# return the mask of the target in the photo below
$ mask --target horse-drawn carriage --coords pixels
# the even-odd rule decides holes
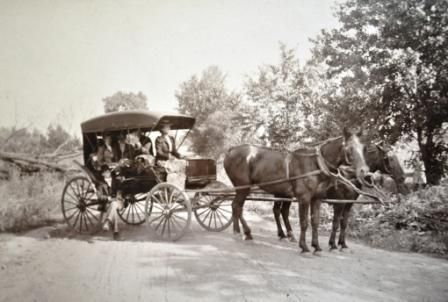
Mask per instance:
[[[193,213],[201,226],[210,231],[221,231],[229,227],[232,221],[231,202],[228,197],[218,196],[211,197],[200,193],[194,193],[194,190],[223,187],[224,185],[216,181],[216,160],[205,158],[186,159],[186,169],[185,190],[176,185],[166,182],[166,173],[158,167],[150,166],[143,175],[126,175],[121,181],[124,201],[123,208],[118,211],[118,215],[126,224],[137,225],[147,222],[159,237],[168,240],[176,240],[181,238],[190,225],[191,217]],[[138,130],[146,134],[148,138],[157,133],[163,123],[171,123],[171,130],[176,131],[176,138],[180,132],[185,132],[181,144],[195,123],[195,118],[183,115],[164,114],[148,111],[127,111],[102,115],[86,121],[81,124],[83,143],[84,164],[78,163],[84,174],[72,178],[67,182],[63,191],[61,202],[62,213],[68,225],[80,233],[90,233],[99,229],[112,198],[111,193],[111,184],[100,177],[90,163],[90,155],[96,150],[97,145],[104,133],[112,134],[127,133]]]
[[[147,167],[144,174],[122,174],[120,180],[121,191],[124,202],[116,214],[127,224],[136,225],[147,223],[160,238],[173,241],[181,238],[189,227],[193,213],[201,226],[210,231],[223,231],[233,223],[235,233],[240,233],[239,222],[243,225],[246,238],[251,239],[250,230],[242,215],[242,209],[245,200],[255,200],[281,202],[301,201],[300,205],[301,235],[300,246],[307,252],[304,234],[306,230],[308,207],[312,203],[313,246],[318,250],[317,237],[317,228],[321,194],[332,185],[341,183],[357,194],[368,196],[374,199],[361,203],[381,202],[380,198],[360,190],[340,172],[346,167],[348,173],[362,184],[371,185],[371,174],[364,158],[367,153],[366,148],[359,141],[357,136],[344,130],[343,136],[325,141],[313,148],[301,148],[293,152],[284,152],[254,147],[249,145],[232,148],[227,153],[224,162],[225,169],[234,186],[230,188],[217,181],[216,160],[205,158],[192,158],[186,160],[186,178],[181,187],[167,181],[166,172],[155,165]],[[81,124],[84,150],[84,165],[79,164],[84,173],[69,180],[64,189],[61,202],[63,215],[68,225],[79,232],[89,232],[97,230],[103,221],[104,214],[114,198],[111,189],[111,185],[99,177],[90,163],[90,156],[97,148],[98,143],[105,133],[114,134],[132,133],[136,131],[147,134],[147,138],[161,129],[164,123],[170,123],[172,131],[180,132],[185,131],[182,143],[194,125],[196,119],[184,115],[162,114],[146,111],[128,111],[107,114],[91,119]],[[356,200],[338,199],[327,199],[321,201],[336,204],[356,202]],[[256,189],[275,197],[249,195]],[[287,219],[287,211],[284,216],[282,208],[283,220]],[[278,212],[275,218],[279,227]]]

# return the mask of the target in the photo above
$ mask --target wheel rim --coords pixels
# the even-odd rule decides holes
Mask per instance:
[[[99,203],[96,198],[96,193],[93,185],[91,181],[84,177],[76,177],[68,182],[64,188],[64,189],[61,201],[61,206],[63,215],[66,222],[71,228],[80,233],[87,233],[96,230],[101,223],[103,212],[98,210]]]
[[[123,207],[118,213],[119,217],[126,223],[132,225],[139,225],[146,221],[146,217],[145,208],[146,198],[146,194],[137,194],[128,202],[127,206]]]
[[[215,197],[207,195],[201,195],[196,198],[196,202],[194,212],[196,218],[199,224],[204,228],[210,231],[218,232],[224,230],[230,226],[232,222],[232,200],[226,199],[222,197]]]
[[[174,185],[167,183],[162,183],[155,186],[148,195],[147,202],[147,213],[151,215],[148,219],[149,224],[158,237],[164,240],[175,241],[181,238],[188,228],[191,220],[191,206],[189,198],[184,192]]]

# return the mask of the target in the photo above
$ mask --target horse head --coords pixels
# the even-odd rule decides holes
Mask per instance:
[[[360,140],[359,135],[344,128],[343,136],[333,139],[327,141],[320,146],[321,153],[324,158],[327,165],[330,169],[336,170],[342,166],[349,166],[360,183],[362,183],[371,186],[373,182],[373,174],[369,172],[369,168],[366,162],[366,148]]]
[[[372,186],[373,182],[373,175],[370,171],[369,167],[366,162],[367,149],[365,145],[361,142],[360,137],[361,133],[355,133],[351,131],[344,127],[343,134],[343,151],[345,159],[345,163],[352,167],[359,182],[368,186]]]
[[[400,193],[405,194],[409,193],[404,183],[405,179],[405,174],[403,169],[396,155],[393,151],[391,147],[383,142],[375,143],[368,151],[367,161],[371,171],[380,171],[381,173],[390,175],[395,182]]]

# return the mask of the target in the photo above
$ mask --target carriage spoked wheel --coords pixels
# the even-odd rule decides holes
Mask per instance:
[[[194,213],[199,224],[205,229],[209,231],[215,232],[219,232],[224,230],[228,228],[232,223],[232,200],[227,197],[215,196],[211,196],[206,194],[202,194],[198,193],[195,197]]]
[[[145,207],[147,194],[137,194],[133,195],[130,195],[126,197],[125,196],[124,207],[117,212],[119,216],[126,224],[133,225],[139,225],[145,222],[146,218]]]
[[[80,233],[90,233],[98,231],[100,229],[103,213],[101,210],[101,202],[97,198],[95,189],[93,184],[87,177],[79,176],[71,179],[67,182],[64,188],[61,200],[61,207],[64,218],[67,224],[74,230]]]
[[[181,238],[185,233],[190,225],[192,208],[191,207],[191,203],[187,194],[175,185],[168,183],[159,183],[149,192],[146,202],[146,212],[148,216],[147,220],[149,225],[155,232],[159,238],[171,241],[175,241]]]

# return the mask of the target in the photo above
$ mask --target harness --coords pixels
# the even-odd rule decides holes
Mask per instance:
[[[196,193],[232,193],[235,191],[252,189],[281,183],[289,182],[300,179],[306,178],[323,174],[334,179],[339,181],[352,189],[360,195],[364,195],[370,197],[383,203],[381,199],[374,195],[364,192],[359,189],[349,180],[342,175],[340,167],[336,167],[327,161],[322,154],[322,147],[329,142],[335,140],[342,138],[337,136],[337,138],[331,139],[325,141],[315,148],[313,154],[304,154],[301,156],[316,156],[319,169],[296,176],[290,177],[290,165],[293,157],[290,151],[288,152],[285,158],[284,163],[286,174],[286,178],[255,184],[236,186],[230,189],[212,189],[192,190]],[[345,159],[348,164],[347,155],[344,147]],[[338,172],[334,174],[330,169],[329,166]]]

